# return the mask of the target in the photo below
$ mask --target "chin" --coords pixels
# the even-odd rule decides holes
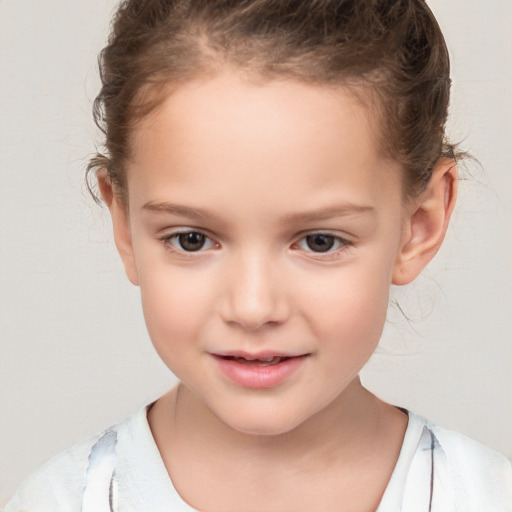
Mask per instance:
[[[294,415],[290,416],[283,411],[276,413],[275,411],[256,414],[252,411],[239,411],[239,414],[235,417],[232,415],[219,417],[227,426],[242,434],[257,436],[267,436],[269,437],[282,435],[292,431],[302,424],[303,419],[299,418]]]
[[[294,426],[270,424],[261,423],[257,424],[252,423],[242,424],[228,424],[231,428],[242,434],[254,436],[258,436],[271,437],[282,435],[287,433],[293,430],[297,425]]]

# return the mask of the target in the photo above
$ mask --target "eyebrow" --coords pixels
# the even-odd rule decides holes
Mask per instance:
[[[216,215],[210,210],[199,208],[193,208],[182,205],[166,202],[155,202],[151,201],[143,205],[142,209],[160,213],[170,214],[197,219],[202,219],[206,218],[211,219],[216,218]]]
[[[336,217],[347,216],[352,214],[365,213],[374,213],[375,209],[370,206],[347,203],[349,204],[338,205],[311,211],[291,213],[284,215],[281,219],[283,223],[303,223],[326,220]],[[217,215],[211,210],[200,208],[193,208],[183,205],[166,202],[155,202],[151,201],[143,205],[143,209],[158,213],[170,214],[199,220],[204,219],[216,219]]]
[[[374,213],[375,211],[374,207],[363,205],[358,205],[349,203],[349,204],[338,205],[311,211],[300,212],[287,214],[281,219],[286,223],[303,223],[327,220],[336,217],[348,216],[349,215],[361,213]]]

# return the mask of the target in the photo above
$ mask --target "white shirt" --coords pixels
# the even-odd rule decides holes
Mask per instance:
[[[147,406],[136,414],[95,437],[81,442],[51,459],[22,485],[7,506],[5,512],[128,512],[132,511],[155,512],[194,512],[195,510],[182,499],[172,484],[150,430],[147,419]],[[409,412],[409,421],[399,457],[377,512],[512,512],[512,466],[510,461],[502,455],[464,436],[433,425],[419,415]]]

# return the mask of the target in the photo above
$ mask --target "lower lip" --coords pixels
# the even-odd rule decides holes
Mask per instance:
[[[308,355],[291,357],[273,365],[266,366],[262,366],[246,364],[241,364],[232,359],[228,359],[214,355],[213,356],[223,374],[236,384],[243,387],[256,389],[271,388],[280,384],[292,375],[303,363]]]

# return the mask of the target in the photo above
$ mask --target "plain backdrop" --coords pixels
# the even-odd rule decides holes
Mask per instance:
[[[0,0],[0,412],[0,508],[22,480],[54,453],[123,419],[160,395],[176,381],[154,353],[143,322],[138,292],[125,278],[111,238],[109,212],[91,202],[83,183],[84,168],[98,138],[90,113],[92,101],[98,90],[96,55],[106,41],[109,18],[116,3],[111,0],[53,0],[49,2]],[[510,164],[512,133],[512,39],[510,35],[511,0],[438,0],[429,2],[444,31],[452,57],[454,79],[449,133],[480,160],[481,167],[470,164],[460,187],[460,199],[443,249],[415,285],[392,291],[408,318],[403,317],[397,306],[391,306],[381,348],[362,372],[363,382],[380,397],[420,413],[443,426],[458,430],[512,456],[512,176]]]

